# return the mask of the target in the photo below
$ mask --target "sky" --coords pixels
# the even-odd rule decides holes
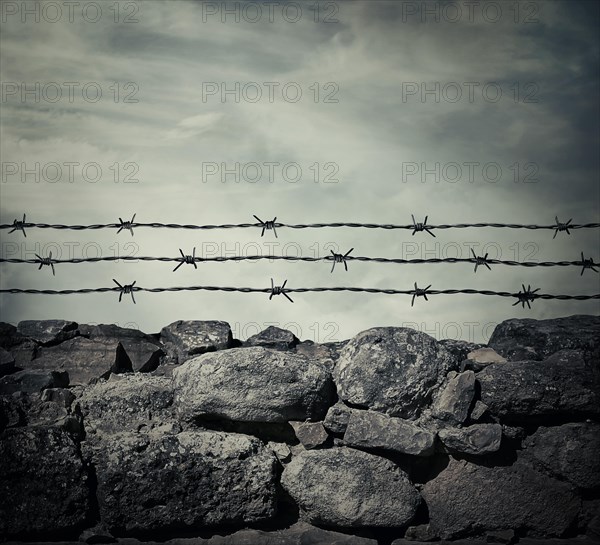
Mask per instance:
[[[0,223],[9,224],[26,214],[28,223],[103,224],[137,216],[135,221],[190,224],[255,223],[253,216],[285,223],[355,222],[405,224],[428,217],[431,224],[491,222],[551,225],[555,221],[600,222],[599,147],[599,4],[594,1],[477,2],[355,1],[265,2],[133,1],[68,3],[49,1],[2,1],[0,30],[1,140]],[[289,329],[303,340],[340,341],[375,326],[410,326],[437,337],[486,342],[497,323],[513,317],[542,318],[599,313],[599,301],[534,301],[531,309],[512,306],[513,299],[468,295],[439,295],[411,302],[411,296],[358,293],[297,293],[293,304],[280,296],[220,292],[136,293],[136,305],[115,293],[76,295],[1,294],[0,320],[14,323],[27,319],[68,319],[83,323],[113,323],[154,333],[175,320],[226,320],[241,340],[272,324]],[[1,258],[33,259],[36,254],[62,259],[118,255],[175,257],[196,249],[196,256],[275,255],[318,257],[354,248],[353,256],[404,258],[471,257],[470,249],[493,258],[522,261],[579,260],[581,252],[598,262],[599,229],[562,233],[486,228],[435,231],[437,237],[403,230],[349,229],[279,229],[261,236],[260,228],[201,231],[139,228],[134,231],[28,229],[27,235],[0,229]],[[287,287],[347,286],[404,289],[432,285],[432,289],[486,289],[516,293],[524,283],[549,294],[600,294],[600,275],[574,267],[530,268],[496,265],[476,272],[470,264],[405,265],[355,261],[331,271],[331,262],[264,261],[185,264],[173,273],[174,263],[135,261],[55,265],[56,274],[35,264],[0,263],[1,288],[64,289],[114,287],[112,279],[145,287],[208,285],[264,288],[287,281]]]

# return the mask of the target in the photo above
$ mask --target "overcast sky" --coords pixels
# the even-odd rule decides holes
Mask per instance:
[[[290,224],[343,221],[405,224],[428,215],[430,223],[501,222],[552,224],[555,216],[578,223],[599,222],[598,97],[599,89],[598,2],[590,1],[483,2],[321,1],[317,13],[314,2],[138,2],[82,2],[70,10],[63,2],[2,2],[1,39],[2,120],[0,129],[2,164],[0,223],[11,223],[25,213],[30,222],[75,224],[110,223],[136,215],[136,221],[198,224],[253,223],[253,215]],[[119,305],[117,293],[82,295],[1,295],[1,320],[65,318],[84,323],[116,323],[153,333],[176,319],[227,320],[241,339],[273,323],[293,330],[300,338],[321,341],[346,339],[369,327],[411,325],[436,336],[486,341],[496,323],[512,317],[548,318],[581,313],[598,313],[598,301],[534,301],[532,310],[512,306],[513,300],[472,295],[434,296],[411,305],[411,296],[343,293],[294,293],[294,303],[264,294],[186,292],[136,295],[136,306],[127,295]],[[26,235],[0,230],[2,258],[33,258],[35,253],[64,258],[104,255],[176,256],[195,247],[198,256],[267,254],[317,256],[354,249],[353,255],[408,258],[469,257],[470,245],[494,258],[524,260],[578,260],[581,251],[598,261],[599,230],[561,232],[487,229],[444,230],[434,238],[425,233],[360,229],[278,230],[278,238],[259,230],[183,231],[137,228],[133,237],[127,231],[68,231],[29,229]],[[405,265],[350,262],[348,272],[330,263],[259,262],[186,264],[173,274],[174,264],[160,262],[59,264],[55,273],[32,264],[0,264],[2,288],[60,289],[113,286],[112,279],[147,287],[202,285],[269,287],[271,277],[292,287],[345,286],[411,289],[414,282],[437,289],[470,288],[517,292],[523,282],[545,293],[599,294],[599,275],[576,268],[524,268],[499,265],[476,272],[470,264]]]

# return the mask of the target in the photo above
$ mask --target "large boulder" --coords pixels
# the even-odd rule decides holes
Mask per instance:
[[[510,319],[499,324],[495,329],[487,344],[510,361],[529,360],[543,360],[555,352],[567,349],[571,350],[594,351],[599,348],[600,340],[600,316],[580,315],[545,320],[525,319]]]
[[[527,529],[531,534],[543,537],[560,536],[571,526],[577,517],[580,507],[580,501],[571,486],[536,471],[520,460],[509,466],[478,465],[451,457],[448,466],[432,480],[424,485],[421,492],[429,511],[430,527],[438,536],[446,539],[493,530]]]
[[[83,454],[96,467],[98,503],[102,522],[110,531],[139,532],[160,529],[180,529],[235,524],[248,524],[273,518],[275,511],[275,457],[258,439],[238,434],[208,431],[188,431],[183,433],[154,436],[150,434],[125,432],[107,435],[82,443]]]
[[[343,400],[352,404],[408,419],[416,418],[430,404],[432,396],[440,386],[447,373],[457,365],[456,359],[433,338],[421,332],[409,328],[385,327],[370,329],[359,334],[349,341],[341,353],[333,372],[339,395]]]
[[[349,446],[361,448],[382,449],[394,452],[419,456],[427,456],[434,453],[435,434],[420,428],[410,421],[371,411],[354,410],[350,415],[343,441]]]
[[[419,494],[409,480],[405,472],[388,460],[362,451],[342,447],[322,450],[305,451],[297,455],[284,469],[281,480],[283,486],[300,507],[302,517],[310,523],[341,527],[392,527],[405,525],[411,521],[415,514],[420,501]]]
[[[69,386],[69,374],[63,371],[23,370],[0,378],[0,395],[11,395],[16,392],[22,392],[28,394],[38,393],[47,388],[63,388]]]
[[[544,427],[539,427],[535,433],[524,440],[523,445],[525,449],[524,454],[552,474],[562,479],[566,479],[577,487],[584,489],[600,487],[600,424],[590,422],[588,423],[568,423],[560,426]]]
[[[78,335],[78,324],[72,321],[60,320],[26,320],[18,323],[17,330],[20,334],[33,340],[42,345],[48,345],[57,344],[63,341],[74,337]]]
[[[311,361],[300,355],[256,347],[250,347],[210,353],[197,357],[174,370],[173,377],[177,408],[182,418],[188,420],[203,417],[250,422],[285,422],[291,420],[322,420],[332,400],[333,388],[331,377],[324,365]]]
[[[282,329],[274,326],[269,326],[264,330],[252,336],[246,340],[244,344],[247,346],[262,346],[260,347],[282,350],[289,350],[294,348],[299,342],[299,340],[291,331]]]
[[[439,431],[439,437],[444,446],[451,452],[455,452],[474,455],[480,455],[489,454],[498,451],[500,448],[502,436],[502,426],[499,424],[475,424],[462,428],[449,428]]]
[[[175,362],[181,364],[197,355],[232,347],[234,343],[231,329],[228,323],[221,321],[189,321],[179,320],[162,328],[160,335],[161,340],[165,345]]]
[[[37,537],[46,540],[73,530],[85,523],[90,506],[87,475],[76,445],[66,431],[53,427],[6,429],[0,437],[0,535],[4,537]]]
[[[571,418],[587,417],[600,414],[600,393],[597,381],[590,366],[585,363],[580,352],[566,350],[555,354],[545,361],[508,362],[492,364],[476,375],[481,388],[481,399],[489,408],[492,414],[511,420],[518,420],[522,419],[537,420],[541,417],[567,415]]]

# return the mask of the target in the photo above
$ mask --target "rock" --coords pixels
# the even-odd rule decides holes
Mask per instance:
[[[600,336],[600,316],[574,315],[572,316],[545,320],[525,319],[513,319],[502,322],[495,329],[488,344],[500,354],[510,361],[531,360],[543,360],[552,354],[561,350],[593,350],[598,347]]]
[[[5,322],[0,322],[0,348],[8,351],[14,360],[15,367],[22,368],[35,357],[37,346],[35,342],[22,335],[18,332],[16,327]]]
[[[346,405],[342,402],[338,402],[329,408],[323,422],[323,426],[332,433],[342,434],[346,432],[347,425],[351,415],[354,410]]]
[[[430,456],[434,451],[435,434],[422,429],[411,422],[406,420],[371,411],[354,410],[351,414],[344,437],[344,441],[347,445],[356,447],[381,449],[418,456]]]
[[[26,423],[26,415],[20,399],[22,394],[20,392],[10,396],[4,395],[0,395],[0,434],[4,429],[24,426]]]
[[[308,340],[307,341],[303,341],[297,344],[295,348],[297,354],[303,355],[309,359],[317,360],[324,365],[331,373],[339,356],[338,349],[339,348],[330,346],[332,344],[344,344],[342,343],[317,344],[312,341]]]
[[[97,477],[97,497],[102,522],[109,531],[141,532],[167,528],[171,530],[232,524],[248,524],[273,518],[275,511],[275,457],[258,439],[236,434],[208,431],[188,431],[173,435],[166,434],[154,437],[146,434],[118,433],[103,436],[100,440],[82,442],[83,454],[95,464]]]
[[[449,375],[449,379],[446,384],[436,397],[432,407],[432,413],[434,417],[456,424],[462,423],[466,421],[475,392],[475,375],[473,371],[467,371],[458,374],[451,372]]]
[[[508,529],[508,530],[489,532],[486,535],[486,543],[499,543],[503,544],[510,545],[515,542],[515,533],[513,529]]]
[[[496,351],[488,347],[483,347],[473,351],[468,354],[466,359],[461,362],[461,370],[471,370],[477,372],[482,370],[488,365],[492,363],[502,363],[507,361],[504,357],[500,356]]]
[[[406,525],[413,519],[421,498],[404,472],[389,460],[361,451],[343,447],[320,450],[306,451],[296,456],[284,469],[281,480],[283,486],[296,502],[300,508],[302,516],[309,522],[328,526],[347,527],[390,527]]]
[[[567,480],[579,488],[588,489],[600,487],[600,424],[590,422],[588,423],[568,423],[563,425],[550,427],[541,427],[532,435],[526,438],[523,443],[524,453],[536,462],[543,468],[559,478]]]
[[[0,437],[0,459],[2,463],[0,474],[0,535],[10,537],[38,535],[47,540],[76,528],[85,522],[90,507],[86,473],[76,445],[65,431],[51,427],[6,429]]]
[[[214,351],[233,347],[233,338],[230,326],[224,321],[187,321],[179,320],[163,328],[160,334],[162,341],[172,349],[178,363],[181,364],[195,356]]]
[[[99,379],[108,377],[111,373],[132,372],[131,362],[120,342],[116,344],[96,342],[81,336],[65,341],[55,346],[45,347],[40,348],[38,355],[27,367],[30,368],[48,370],[63,370],[68,371],[71,383],[85,385],[93,383]]]
[[[119,343],[121,344],[130,362],[131,369],[135,372],[151,372],[157,368],[164,353],[159,343],[151,336],[144,333],[137,329],[127,328],[122,328],[115,325],[109,325],[102,324],[98,325],[83,325],[79,327],[80,334],[91,340],[106,346],[108,350],[116,350]],[[129,367],[129,363],[125,363],[125,367]]]
[[[66,409],[69,409],[76,397],[69,389],[63,388],[48,388],[42,391],[41,400],[43,402],[51,402],[56,403],[60,406]]]
[[[27,340],[27,338],[20,334],[15,326],[11,324],[4,322],[0,322],[0,347],[10,351],[10,349],[21,344]]]
[[[476,421],[480,420],[487,412],[489,408],[487,405],[479,400],[478,399],[475,403],[470,415],[471,420]]]
[[[299,343],[299,339],[291,332],[274,326],[270,326],[259,333],[248,338],[244,344],[246,346],[258,346],[278,350],[291,350]]]
[[[585,363],[577,351],[564,351],[545,361],[515,362],[492,364],[478,374],[477,378],[481,388],[481,401],[487,404],[492,414],[502,417],[516,420],[525,419],[530,420],[544,416],[569,415],[570,419],[600,414],[600,408],[598,387],[591,370]]]
[[[568,529],[576,518],[579,510],[580,502],[571,486],[541,474],[519,459],[511,466],[489,467],[485,465],[476,465],[465,460],[458,460],[451,457],[449,464],[442,472],[423,486],[421,493],[428,507],[431,529],[441,537],[446,539],[470,533],[518,528],[542,537],[560,536]]]
[[[175,420],[172,410],[173,398],[173,392],[171,379],[141,374],[121,375],[121,380],[113,381],[102,381],[85,389],[78,401],[82,411],[87,432],[94,432],[112,433],[123,431],[137,432],[139,430],[147,431]]]
[[[69,374],[66,372],[34,370],[23,370],[0,378],[0,395],[10,395],[15,392],[34,393],[38,393],[47,388],[66,388],[69,384]]]
[[[286,463],[290,461],[292,457],[291,451],[288,445],[285,443],[270,441],[267,443],[267,447],[273,451],[277,458],[281,463]]]
[[[60,320],[26,320],[18,323],[17,330],[20,334],[33,340],[42,345],[46,346],[59,343],[72,338],[78,335],[78,324],[72,321]]]
[[[117,539],[105,528],[100,523],[92,528],[86,529],[79,537],[79,541],[85,543],[91,544],[112,543],[116,543]]]
[[[292,422],[295,432],[297,438],[307,451],[324,445],[329,437],[321,422],[299,422],[301,423]]]
[[[182,418],[189,421],[198,417],[208,417],[250,422],[284,422],[292,420],[322,420],[331,402],[333,390],[331,377],[324,366],[299,355],[256,347],[246,348],[236,348],[225,351],[205,354],[189,361],[174,370],[173,377],[178,411]]]
[[[476,424],[463,428],[450,428],[439,431],[439,438],[447,449],[452,452],[458,452],[466,454],[481,455],[492,453],[499,450],[502,436],[502,427],[498,424]]]
[[[359,334],[349,341],[341,353],[333,372],[334,378],[340,398],[349,403],[404,418],[416,418],[430,403],[432,396],[438,389],[449,370],[456,366],[455,358],[448,352],[433,338],[421,332],[406,328],[386,327],[370,329]]]
[[[484,346],[485,345],[470,342],[459,339],[444,339],[437,342],[455,357],[456,362],[460,362],[467,358],[468,353],[473,351]]]
[[[4,376],[11,373],[15,371],[15,360],[13,355],[5,349],[0,347],[0,377]]]
[[[409,526],[406,530],[404,538],[405,540],[414,541],[420,541],[424,542],[436,540],[437,536],[432,532],[429,524],[423,524],[415,526]],[[395,541],[391,544],[393,545],[397,542]]]
[[[521,427],[515,426],[509,426],[502,424],[502,430],[503,436],[511,440],[522,440],[526,435],[525,429]]]

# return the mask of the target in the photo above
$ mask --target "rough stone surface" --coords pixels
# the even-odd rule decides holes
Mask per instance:
[[[449,379],[446,384],[436,397],[432,407],[432,414],[437,418],[456,424],[465,422],[468,416],[469,410],[472,403],[475,391],[475,375],[473,371],[467,371],[457,374],[452,371],[449,375]]]
[[[36,536],[48,539],[62,531],[76,528],[84,523],[88,514],[89,506],[87,483],[87,476],[75,444],[65,431],[51,427],[23,428],[5,430],[0,437],[0,536]]]
[[[295,348],[297,354],[303,355],[310,359],[317,360],[326,366],[329,371],[332,371],[339,356],[339,353],[346,343],[346,341],[334,343],[318,344],[312,341],[308,340],[297,344]]]
[[[577,315],[546,320],[522,319],[512,319],[504,321],[496,327],[488,343],[495,350],[510,361],[531,360],[543,360],[552,354],[561,350],[596,350],[600,341],[600,316]]]
[[[468,353],[479,348],[483,347],[485,345],[469,342],[464,340],[458,339],[444,339],[437,342],[454,356],[456,361],[460,362],[466,359]]]
[[[434,450],[435,434],[422,429],[411,422],[403,419],[392,417],[372,411],[364,411],[356,410],[351,413],[344,437],[344,441],[347,445],[356,447],[381,449],[418,456],[427,456],[433,454]]]
[[[438,476],[424,485],[421,492],[429,511],[431,528],[442,538],[458,537],[470,533],[475,534],[482,531],[521,528],[541,537],[560,536],[570,527],[578,513],[580,502],[570,485],[553,479],[534,470],[519,459],[511,466],[489,467],[451,458],[449,464]]]
[[[572,418],[576,418],[600,414],[600,399],[598,385],[589,367],[583,360],[580,353],[575,351],[563,351],[545,361],[515,362],[492,364],[478,374],[477,379],[481,386],[481,399],[489,408],[493,414],[514,419],[530,419],[545,416],[568,415]]]
[[[191,431],[172,435],[166,434],[156,438],[146,434],[119,433],[105,436],[99,441],[82,443],[84,455],[90,458],[95,466],[98,484],[97,495],[102,521],[111,532],[150,531],[159,528],[184,528],[194,526],[213,526],[223,524],[245,524],[272,518],[275,513],[275,456],[257,439],[237,434],[208,431]]]
[[[406,328],[387,327],[370,329],[359,334],[349,341],[342,351],[333,372],[339,395],[343,400],[353,404],[405,418],[416,418],[430,403],[432,395],[436,392],[448,371],[457,366],[455,358],[431,337],[421,332]]]
[[[461,362],[461,370],[472,370],[477,372],[483,369],[492,363],[501,363],[507,361],[504,357],[500,355],[493,349],[489,347],[483,347],[468,353],[466,359]]]
[[[410,522],[414,516],[420,501],[419,495],[404,472],[389,460],[360,451],[343,447],[321,450],[305,451],[294,458],[284,469],[281,480],[283,486],[299,505],[303,517],[310,523],[344,527],[381,526],[401,526]]]
[[[5,349],[0,347],[0,377],[4,376],[11,373],[15,371],[15,360],[13,355]]]
[[[492,453],[498,451],[500,447],[502,435],[502,426],[498,424],[475,424],[464,428],[452,428],[439,431],[439,437],[445,447],[452,452],[456,452],[475,455],[482,455]]]
[[[470,414],[470,418],[474,421],[480,420],[487,412],[489,408],[487,405],[479,400],[477,400],[474,405],[472,410]]]
[[[233,347],[233,338],[231,329],[228,323],[221,321],[187,321],[179,320],[163,328],[160,333],[161,339],[173,353],[177,363],[181,364],[197,355]]]
[[[78,333],[78,324],[72,321],[60,320],[26,320],[18,323],[17,329],[18,333],[35,341],[40,344],[45,345],[57,344],[65,340],[75,337]]]
[[[301,423],[292,423],[296,436],[304,448],[308,450],[323,446],[327,441],[329,437],[321,422],[303,422]]]
[[[323,426],[332,433],[343,434],[346,430],[348,422],[352,413],[355,409],[350,408],[342,402],[338,402],[329,408],[323,423]]]
[[[567,480],[579,488],[591,488],[600,487],[600,423],[570,423],[559,426],[541,427],[532,435],[526,438],[523,444],[526,456],[528,455],[542,467],[558,477]]]
[[[289,350],[294,348],[299,343],[299,339],[291,332],[274,326],[269,326],[264,330],[257,334],[252,336],[246,340],[244,344],[247,346],[258,346],[266,348],[281,350]]]
[[[50,388],[63,388],[69,386],[69,374],[65,372],[34,370],[24,370],[0,378],[0,395],[10,395],[15,392],[34,393],[40,393],[43,389]]]
[[[198,417],[212,417],[251,422],[282,422],[292,420],[322,420],[331,402],[333,390],[330,374],[324,366],[299,355],[256,347],[251,347],[206,354],[190,361],[175,369],[173,376],[177,407],[183,419],[188,420]]]

